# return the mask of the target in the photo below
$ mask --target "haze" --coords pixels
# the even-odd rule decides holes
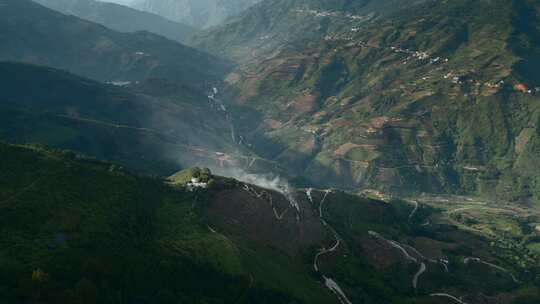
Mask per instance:
[[[107,0],[105,1],[101,1],[104,2],[109,2],[116,3],[124,5],[127,5],[133,2],[133,0]]]

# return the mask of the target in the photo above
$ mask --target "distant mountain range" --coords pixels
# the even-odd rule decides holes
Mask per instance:
[[[169,20],[154,14],[137,10],[123,5],[93,0],[33,0],[36,2],[53,9],[68,15],[73,15],[86,20],[101,24],[111,29],[123,32],[127,32],[146,31],[161,35],[170,39],[180,42],[186,42],[197,30],[190,26]]]
[[[139,81],[152,77],[163,77],[193,85],[200,85],[201,82],[219,78],[228,66],[225,62],[202,52],[185,46],[149,32],[127,33],[120,33],[97,24],[50,10],[34,2],[26,0],[2,0],[0,14],[0,60],[20,61],[44,65],[67,70],[80,75],[104,82],[109,81]]]
[[[137,0],[130,4],[130,5],[138,9],[154,13],[175,21],[187,24],[200,29],[206,28],[220,24],[229,17],[237,14],[262,0]]]

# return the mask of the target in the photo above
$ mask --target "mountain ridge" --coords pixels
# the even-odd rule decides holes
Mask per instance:
[[[200,87],[201,82],[219,78],[221,74],[229,68],[229,64],[205,53],[185,46],[157,35],[146,32],[130,33],[119,33],[100,25],[71,16],[64,15],[27,0],[2,0],[0,14],[2,42],[0,46],[0,60],[21,61],[49,66],[70,71],[80,75],[103,82],[112,81],[141,81],[150,77],[166,78]],[[57,41],[52,45],[50,41]]]
[[[123,5],[92,0],[79,0],[75,1],[65,0],[33,0],[38,3],[68,15],[74,15],[80,18],[104,25],[109,28],[122,32],[127,32],[148,31],[185,44],[196,31],[195,29],[186,25],[168,20],[157,15],[146,12],[139,11]]]
[[[161,15],[166,18],[191,25],[197,28],[206,28],[218,25],[223,22],[228,18],[242,11],[261,0],[230,0],[228,1],[216,0],[139,0],[134,2],[130,5],[141,10],[152,12]]]

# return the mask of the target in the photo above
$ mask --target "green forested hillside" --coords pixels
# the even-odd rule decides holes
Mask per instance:
[[[0,238],[0,293],[3,303],[179,303],[289,303],[288,297],[275,292],[267,291],[250,285],[249,279],[219,266],[226,262],[229,255],[235,254],[228,241],[210,232],[202,220],[191,208],[191,198],[181,191],[174,190],[159,180],[136,176],[106,163],[79,157],[72,153],[0,144],[0,157],[3,166],[0,175],[0,207],[1,211]]]
[[[470,222],[460,223],[431,203],[414,206],[404,201],[379,201],[332,190],[300,189],[282,193],[214,175],[198,169],[181,172],[166,180],[134,175],[112,164],[103,162],[70,151],[48,150],[33,146],[16,146],[0,143],[2,165],[0,176],[0,293],[5,303],[254,303],[444,303],[444,294],[463,298],[467,302],[530,304],[538,300],[538,256],[528,251],[514,239],[498,239],[471,229]],[[493,216],[501,221],[533,221],[530,215],[506,216],[510,209]],[[208,186],[189,189],[186,184],[192,177]]]
[[[0,0],[0,59],[14,62],[0,62],[0,303],[171,303],[447,304],[530,304],[540,302],[540,86],[537,71],[539,59],[540,4],[532,0],[455,0],[451,1],[359,0],[267,0],[193,40],[201,48],[236,62],[233,68],[228,62],[149,33],[123,34],[77,18],[65,16],[26,0]]]

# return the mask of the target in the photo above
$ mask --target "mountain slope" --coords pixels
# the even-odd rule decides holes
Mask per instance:
[[[111,29],[122,32],[127,32],[148,31],[165,37],[169,39],[184,43],[197,31],[194,28],[180,23],[174,22],[153,14],[136,10],[129,7],[117,4],[92,0],[33,0],[36,2],[65,14],[69,15],[73,15],[86,20],[101,24]]]
[[[0,144],[0,156],[3,161],[0,177],[0,207],[1,211],[0,254],[0,293],[5,303],[115,303],[121,302],[167,303],[188,302],[251,303],[286,303],[291,301],[289,297],[278,292],[251,285],[248,277],[237,271],[238,257],[230,241],[209,231],[204,221],[191,210],[190,197],[183,192],[175,190],[158,180],[134,175],[97,161],[73,156],[68,153]]]
[[[245,129],[237,128],[261,154],[311,178],[314,183],[352,189],[375,188],[387,191],[414,191],[480,193],[502,200],[535,201],[539,199],[538,152],[538,95],[540,91],[534,71],[537,61],[538,3],[534,1],[463,1],[381,2],[346,2],[367,5],[344,11],[333,2],[325,5],[317,1],[277,1],[275,6],[263,3],[224,27],[212,30],[202,36],[200,45],[235,59],[242,64],[225,79],[230,85],[230,98],[236,103],[237,117],[244,117]],[[388,6],[398,3],[399,12],[384,9]],[[242,113],[256,110],[260,116]],[[242,27],[254,30],[240,33]]]
[[[215,54],[241,61],[247,60],[255,55],[267,55],[289,43],[300,40],[309,41],[316,41],[335,31],[344,30],[350,30],[352,24],[356,26],[377,21],[384,17],[401,10],[419,5],[426,0],[407,1],[393,0],[374,1],[370,0],[347,1],[293,0],[275,0],[271,1],[264,1],[252,7],[240,15],[230,19],[226,25],[207,30],[194,37],[194,44]]]
[[[383,202],[332,190],[300,189],[267,189],[232,179],[222,178],[200,169],[179,172],[166,181],[137,176],[111,165],[68,152],[0,144],[0,157],[5,161],[0,176],[0,207],[1,211],[0,248],[0,293],[8,303],[51,303],[83,301],[90,303],[117,303],[119,297],[128,302],[162,303],[211,301],[218,297],[222,303],[443,303],[446,294],[472,303],[505,304],[532,303],[538,300],[538,257],[530,254],[514,239],[507,248],[497,240],[483,236],[425,204],[413,206],[401,201]],[[501,220],[531,220],[530,216],[507,215],[500,211]],[[198,179],[198,184],[185,185],[194,178]]]
[[[141,91],[135,93],[124,88],[103,84],[79,77],[63,71],[26,64],[0,62],[0,81],[5,85],[0,95],[0,138],[17,143],[39,143],[61,148],[73,149],[103,159],[116,162],[134,169],[154,174],[167,175],[182,167],[200,163],[208,164],[217,162],[214,151],[227,152],[237,151],[229,137],[229,124],[221,114],[210,108],[205,95],[185,87],[175,89],[175,98],[149,96]],[[149,87],[154,86],[162,92],[169,88],[157,80],[147,84],[140,84],[139,87]]]
[[[228,17],[236,15],[261,0],[230,0],[226,1],[220,0],[138,0],[131,4],[135,8],[154,13],[165,17],[169,19],[188,24],[197,28],[206,28],[217,25],[225,21]]]
[[[227,68],[227,64],[213,57],[156,35],[144,32],[129,34],[116,32],[99,25],[70,16],[64,15],[27,0],[1,0],[0,5],[0,60],[23,61],[68,70],[74,73],[100,81],[140,81],[150,77],[168,78],[175,81],[198,86],[203,82],[217,78]]]

